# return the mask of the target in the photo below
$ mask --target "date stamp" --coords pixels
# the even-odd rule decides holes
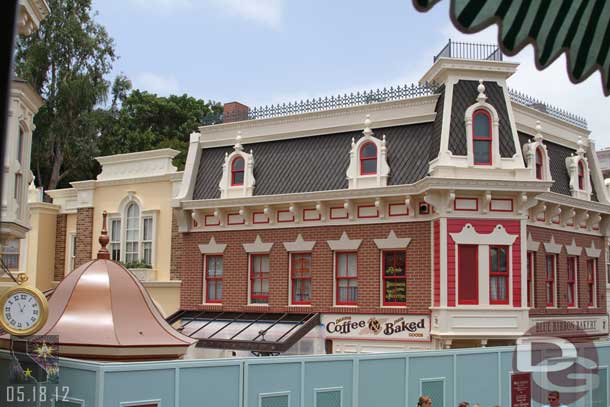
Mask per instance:
[[[62,386],[55,384],[44,383],[40,384],[25,384],[0,386],[0,405],[8,407],[37,407],[56,406],[70,401],[69,395],[70,391],[69,386]]]

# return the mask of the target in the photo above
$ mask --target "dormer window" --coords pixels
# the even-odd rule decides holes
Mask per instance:
[[[578,164],[578,185],[580,190],[584,190],[584,173],[585,173],[584,169],[584,165],[582,160],[580,160]]]
[[[531,172],[531,176],[536,178],[538,180],[551,180],[552,178],[550,173],[548,153],[541,130],[542,128],[539,121],[536,124],[536,133],[533,140],[529,140],[526,144],[523,145],[523,154],[527,167]]]
[[[474,161],[474,165],[492,165],[492,147],[491,116],[485,109],[479,109],[474,112],[473,117],[473,139]]]
[[[543,179],[543,156],[542,152],[540,148],[537,148],[536,153],[536,177],[539,181]]]
[[[591,200],[592,188],[590,177],[590,170],[588,164],[588,160],[586,156],[586,152],[584,148],[585,144],[581,138],[579,138],[577,151],[570,156],[566,158],[565,162],[567,171],[570,177],[570,187],[572,195],[575,198],[586,200]]]
[[[374,143],[368,142],[361,147],[360,152],[360,175],[372,175],[377,173],[377,149]]]
[[[244,167],[245,169],[244,159],[240,156],[233,158],[231,169],[231,186],[239,186],[243,185],[244,181]]]

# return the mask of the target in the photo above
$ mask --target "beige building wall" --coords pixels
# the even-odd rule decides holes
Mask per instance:
[[[56,218],[60,208],[56,205],[45,203],[29,203],[31,218],[32,229],[29,233],[27,239],[27,252],[26,273],[29,277],[28,284],[36,287],[43,291],[54,288],[53,277],[55,246]]]

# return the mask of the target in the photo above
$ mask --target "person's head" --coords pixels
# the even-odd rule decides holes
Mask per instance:
[[[464,401],[460,403],[459,403],[458,407],[468,407],[471,405],[468,402]]]
[[[423,395],[419,397],[417,405],[419,407],[432,407],[432,400],[429,396]]]
[[[560,396],[558,391],[550,391],[548,394],[547,398],[548,402],[551,407],[556,407],[560,406]]]

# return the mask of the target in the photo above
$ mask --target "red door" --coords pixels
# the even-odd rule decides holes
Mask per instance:
[[[478,245],[458,245],[458,304],[478,304]]]

